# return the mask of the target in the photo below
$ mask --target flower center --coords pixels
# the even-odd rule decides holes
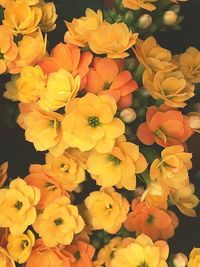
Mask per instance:
[[[4,56],[1,52],[0,54],[0,59],[3,59],[4,57]]]
[[[99,118],[95,116],[91,116],[93,117],[89,117],[88,119],[88,123],[91,127],[95,127],[94,128],[98,126],[100,122],[99,123]]]
[[[107,90],[110,89],[110,88],[112,84],[113,83],[111,83],[107,81],[107,82],[104,83],[103,90]]]
[[[19,210],[23,207],[23,203],[19,201],[17,201],[15,205],[15,207]]]
[[[54,220],[54,224],[58,226],[59,225],[63,224],[63,222],[64,222],[62,218],[58,218]]]
[[[21,246],[23,250],[28,247],[29,244],[28,240],[22,240]]]
[[[139,267],[148,267],[148,264],[145,262],[144,262],[140,264]]]
[[[120,165],[121,161],[120,159],[112,155],[109,155],[108,158],[109,161],[113,161],[113,162],[116,166],[119,165]]]
[[[154,216],[153,215],[149,215],[148,220],[147,218],[147,223],[152,224],[154,220]]]
[[[57,130],[60,128],[61,124],[59,121],[55,120],[49,120],[49,125],[51,128],[55,128]]]
[[[69,168],[67,167],[69,166],[63,163],[60,165],[60,170],[66,173],[70,170],[68,170]]]
[[[80,253],[81,252],[77,251],[74,253],[74,257],[78,260],[81,258]]]

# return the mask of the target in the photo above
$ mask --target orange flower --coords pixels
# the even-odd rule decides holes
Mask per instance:
[[[92,60],[92,54],[89,52],[84,52],[82,55],[80,49],[76,46],[72,44],[67,44],[59,43],[59,44],[55,46],[53,50],[52,49],[51,54],[49,57],[45,57],[41,60],[39,64],[45,74],[50,74],[48,73],[56,72],[60,69],[62,68],[66,70],[71,73],[74,77],[78,75],[81,77],[82,81],[81,87],[82,89],[85,81],[85,77],[88,71],[89,71],[89,67],[88,67]]]
[[[43,166],[41,165],[40,165],[35,164],[31,165],[29,170],[30,174],[24,178],[28,185],[34,186],[40,189],[41,197],[39,203],[37,204],[37,208],[39,209],[43,209],[47,206],[57,198],[63,195],[67,195],[67,193],[57,181],[52,177],[46,174],[43,170]]]
[[[146,117],[146,122],[141,124],[137,130],[137,136],[141,142],[147,145],[151,145],[155,142],[160,145],[164,147],[174,145],[182,144],[192,135],[192,131],[185,116],[181,112],[174,109],[171,109],[164,105],[162,105],[158,108],[154,106],[148,107]]]
[[[8,162],[6,162],[1,165],[0,166],[0,188],[3,186],[7,178],[7,172],[8,166]]]
[[[91,245],[87,243],[80,241],[78,241],[78,242],[72,245],[66,247],[62,252],[65,253],[65,251],[68,252],[74,256],[74,259],[70,266],[71,267],[91,267],[93,266],[92,262],[92,258],[93,258],[95,252],[95,248]]]
[[[130,231],[136,231],[137,233],[138,234],[143,233],[147,235],[154,241],[159,239],[164,240],[166,240],[170,238],[174,235],[174,230],[178,225],[178,219],[176,215],[172,212],[170,211],[166,211],[156,208],[152,207],[148,207],[145,203],[146,202],[140,202],[140,200],[138,199],[134,199],[131,206],[132,210],[128,215],[128,217],[125,223],[124,224],[127,230]]]
[[[28,260],[26,264],[26,267],[39,267],[37,266],[44,267],[71,267],[70,262],[70,257],[73,259],[72,255],[65,253],[65,254],[57,247],[52,248],[46,247],[43,243],[41,239],[38,239],[36,242],[34,247]]]
[[[96,94],[107,94],[113,96],[118,104],[118,108],[122,109],[123,108],[130,107],[132,103],[132,92],[138,88],[137,83],[133,80],[129,71],[123,70],[125,71],[120,71],[117,64],[113,59],[107,58],[95,58],[93,66],[90,70],[87,75],[87,82],[85,88],[87,91]]]
[[[17,56],[18,51],[17,46],[14,42],[13,40],[13,36],[11,32],[6,26],[2,25],[0,27],[0,74],[4,73],[7,69],[7,62],[15,60],[15,59]]]

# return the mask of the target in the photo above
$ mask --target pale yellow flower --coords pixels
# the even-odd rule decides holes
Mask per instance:
[[[41,20],[39,24],[40,27],[43,32],[48,32],[52,31],[56,28],[56,24],[55,24],[57,17],[55,5],[53,2],[48,2],[46,3],[42,0],[40,0],[40,5],[42,12],[42,16]]]

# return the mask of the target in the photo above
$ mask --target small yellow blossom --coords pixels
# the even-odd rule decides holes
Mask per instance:
[[[151,3],[159,1],[157,0],[122,0],[122,3],[125,8],[130,8],[128,9],[135,10],[144,9],[148,11],[152,11],[156,9],[156,6]]]
[[[68,245],[73,241],[74,235],[82,231],[84,227],[84,222],[82,218],[79,214],[76,206],[70,204],[69,198],[65,197],[60,197],[50,204],[45,208],[42,214],[38,215],[36,221],[33,225],[34,229],[42,238],[46,246],[53,247],[59,244]]]
[[[155,159],[152,164],[150,170],[150,176],[152,180],[157,180],[163,188],[165,188],[168,192],[172,192],[183,188],[189,184],[188,170],[190,169],[192,165],[191,161],[192,155],[191,153],[184,152],[184,150],[182,146],[178,145],[176,146],[171,146],[164,149],[161,154],[161,159]]]
[[[133,239],[129,241],[125,242],[124,247],[120,247],[120,248],[116,250],[111,261],[111,267],[136,267],[134,266],[142,267],[146,266],[150,267],[154,267],[167,266],[166,260],[168,257],[169,252],[169,248],[166,242],[164,241],[156,241],[154,244],[153,242],[149,237],[143,234],[139,235],[135,240]]]
[[[90,48],[94,53],[99,54],[107,54],[108,57],[113,58],[122,58],[126,57],[130,54],[126,52],[124,52],[134,45],[138,36],[138,33],[132,33],[128,28],[124,22],[120,23],[109,24],[108,22],[103,22],[95,31],[91,32],[89,37],[88,44]]]
[[[156,41],[155,37],[150,37],[143,41],[141,39],[137,39],[135,46],[135,48],[133,48],[135,54],[140,62],[145,68],[149,68],[153,71],[171,71],[177,67],[171,63],[172,57],[170,51],[166,49],[161,47]]]
[[[0,0],[0,5],[4,7],[4,8],[8,5],[13,2],[19,2],[24,1],[30,6],[38,4],[40,0]]]
[[[112,188],[103,188],[99,191],[95,191],[91,193],[85,200],[86,212],[86,219],[91,226],[93,230],[103,229],[109,233],[116,233],[120,228],[122,223],[126,220],[129,209],[129,205],[128,201],[124,198]]]
[[[189,261],[187,266],[190,267],[198,267],[200,264],[200,248],[193,248],[189,256]]]
[[[110,152],[115,144],[115,139],[125,132],[125,127],[123,123],[120,119],[114,117],[117,110],[117,106],[115,101],[112,97],[105,95],[97,96],[91,93],[87,93],[84,97],[80,98],[76,98],[70,102],[69,106],[66,110],[66,114],[64,118],[62,123],[62,127],[64,134],[64,140],[69,147],[78,148],[81,152],[88,151],[94,148],[97,152],[103,153]]]
[[[57,18],[56,9],[54,3],[52,2],[45,3],[43,0],[40,0],[40,5],[42,12],[42,16],[41,20],[39,24],[40,27],[43,32],[48,32],[53,31],[56,27],[56,26],[55,22]]]
[[[8,243],[7,248],[9,252],[10,255],[14,261],[20,264],[25,263],[29,257],[30,254],[32,250],[32,248],[35,242],[35,237],[33,233],[29,230],[28,229],[26,234],[14,235],[10,234],[8,237]]]
[[[47,172],[48,173],[52,176],[62,185],[64,189],[68,191],[72,191],[76,189],[80,183],[84,181],[85,179],[85,171],[86,167],[84,163],[84,159],[80,158],[83,157],[79,151],[75,149],[67,149],[64,154],[58,157],[54,157],[51,153],[46,154],[46,164],[44,167]]]
[[[91,174],[92,178],[96,180],[97,184],[103,186],[103,187],[116,186],[119,188],[123,187],[129,190],[135,189],[136,185],[136,173],[140,173],[144,171],[147,167],[147,163],[143,155],[139,151],[139,146],[132,143],[128,142],[123,138],[120,138],[120,140],[117,140],[116,144],[110,153],[99,153],[95,151],[92,151],[88,158],[87,164],[88,168],[88,172]]]
[[[3,94],[4,97],[14,102],[14,101],[18,101],[18,92],[16,84],[16,82],[19,78],[19,75],[12,75],[11,78],[11,80],[6,83],[5,86],[6,90]]]
[[[39,106],[43,109],[49,111],[53,111],[65,106],[69,101],[78,91],[80,87],[80,76],[73,77],[71,73],[63,69],[61,69],[56,72],[49,74],[46,88],[41,93],[39,102]]]
[[[196,211],[193,209],[199,204],[199,200],[198,197],[194,195],[195,188],[193,184],[190,183],[183,188],[180,189],[172,193],[171,193],[170,197],[172,204],[176,205],[181,212],[187,216],[194,217],[196,216]]]
[[[185,101],[189,99],[194,96],[194,86],[186,81],[182,72],[180,71],[175,71],[169,72],[159,71],[155,74],[150,70],[146,70],[143,75],[143,83],[145,88],[150,92],[151,96],[155,99],[160,99],[164,100],[165,104],[169,106],[174,108],[185,107],[186,105]]]
[[[6,250],[4,248],[0,247],[0,266],[3,267],[14,267],[16,266],[14,261],[10,256]]]
[[[35,222],[36,216],[36,211],[35,207],[40,199],[40,190],[34,187],[27,185],[25,181],[19,178],[15,178],[10,184],[9,189],[0,189],[0,227],[4,227],[9,228],[11,233],[15,235],[21,234],[25,231],[27,227]]]
[[[37,6],[30,7],[27,3],[26,1],[22,1],[18,2],[14,1],[5,6],[7,7],[6,8],[4,12],[4,17],[3,24],[9,28],[11,28],[10,29],[14,35],[21,34],[29,34],[34,32],[37,31],[38,27],[39,27],[39,23],[42,17],[42,13],[41,9]]]
[[[87,8],[86,10],[85,17],[82,17],[76,20],[75,17],[71,23],[67,22],[65,22],[68,29],[66,33],[64,38],[65,42],[68,42],[78,46],[83,47],[87,46],[88,41],[90,33],[98,28],[101,24],[103,20],[103,18],[101,10],[98,10],[96,14],[92,9]]]

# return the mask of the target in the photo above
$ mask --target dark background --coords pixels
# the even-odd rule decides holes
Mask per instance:
[[[7,161],[9,161],[9,177],[14,178],[18,176],[23,177],[28,173],[28,167],[30,163],[43,163],[44,159],[43,153],[36,153],[32,145],[24,140],[24,131],[20,129],[17,125],[13,123],[15,116],[15,106],[1,96],[4,90],[4,82],[9,79],[9,76],[3,75],[0,79],[0,163]],[[178,31],[170,31],[163,33],[157,33],[156,38],[161,45],[171,50],[174,54],[182,52],[190,46],[194,46],[200,50],[200,0],[191,0],[188,2],[181,4],[181,14],[186,17],[182,23],[182,30]],[[57,29],[48,35],[48,39],[51,47],[63,40],[63,37],[66,30],[63,20],[70,20],[74,17],[79,17],[84,14],[85,7],[98,8],[103,8],[103,2],[99,0],[57,0],[53,2],[56,4],[59,17],[57,21]],[[180,219],[180,224],[176,232],[176,236],[169,241],[171,249],[171,251],[176,252],[182,251],[188,254],[192,247],[200,247],[200,215],[196,218],[191,218],[184,216],[177,211],[177,214]],[[189,151],[193,151],[193,162],[194,166],[190,176],[196,187],[200,187],[200,180],[195,179],[195,175],[199,169],[200,163],[200,159],[199,155],[200,151],[200,135],[194,134],[188,143]],[[6,117],[10,124],[4,122]]]

